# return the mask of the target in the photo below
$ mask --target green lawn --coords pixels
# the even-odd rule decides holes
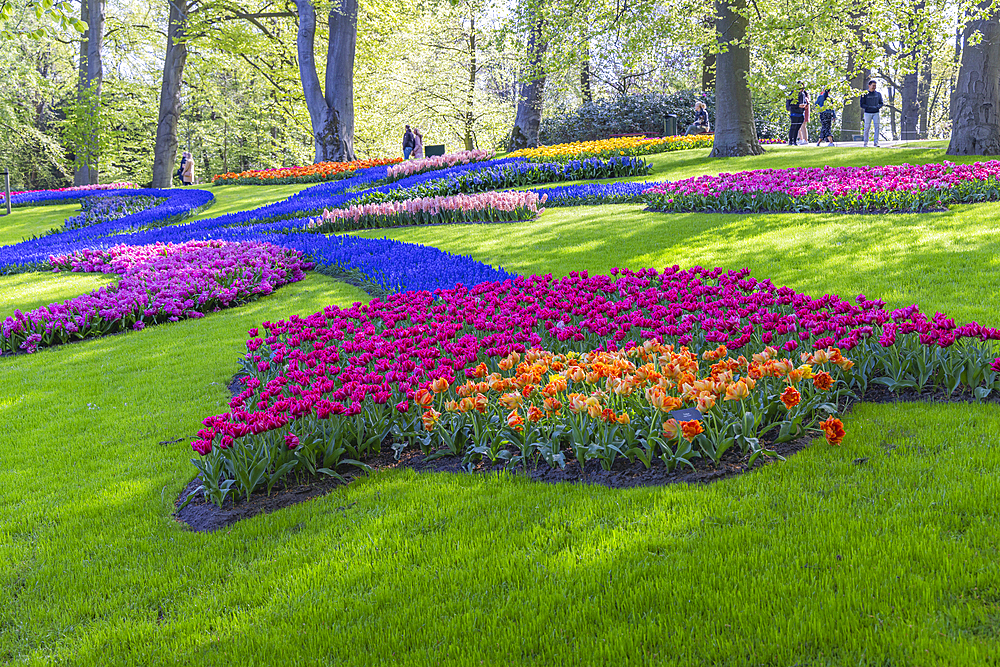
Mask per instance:
[[[446,474],[379,473],[315,500],[208,535],[190,533],[171,519],[172,501],[192,476],[190,440],[203,418],[226,409],[228,382],[250,326],[365,298],[358,290],[315,274],[241,309],[0,361],[0,643],[0,662],[16,664],[131,665],[525,664],[804,665],[995,665],[1000,649],[1000,537],[995,506],[1000,493],[1000,406],[912,404],[858,406],[844,421],[849,434],[840,449],[819,442],[785,462],[707,486],[620,490]],[[715,265],[753,268],[756,275],[814,293],[865,294],[998,325],[997,205],[975,205],[944,213],[909,216],[732,216],[645,214],[636,206],[554,209],[530,224],[406,229],[377,234],[434,245],[522,272],[605,271],[614,266]],[[82,276],[0,276],[0,314],[71,295]],[[246,189],[258,202],[283,196],[276,188]],[[721,166],[702,160],[705,174]]]
[[[10,245],[31,237],[43,234],[53,229],[61,229],[65,220],[80,211],[80,207],[77,203],[24,208],[13,208],[10,216],[0,216],[0,245]]]

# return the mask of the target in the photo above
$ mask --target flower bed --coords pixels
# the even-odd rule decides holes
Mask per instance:
[[[387,180],[394,181],[413,175],[430,171],[453,167],[460,164],[466,164],[485,161],[493,158],[494,152],[478,149],[468,151],[461,151],[445,155],[404,161],[389,168],[387,172]]]
[[[322,216],[312,219],[306,226],[306,230],[321,233],[328,233],[361,229],[374,229],[403,226],[435,224],[454,224],[474,222],[500,222],[523,221],[535,218],[544,210],[541,206],[545,201],[545,196],[529,191],[512,191],[424,198],[404,201],[354,205],[344,209],[325,210]]]
[[[504,163],[495,163],[479,169],[449,174],[414,185],[405,183],[408,187],[378,188],[358,196],[354,203],[362,204],[404,200],[467,193],[485,192],[545,183],[553,183],[563,181],[588,180],[647,175],[651,168],[645,161],[632,157],[616,157],[605,160],[596,158],[570,161],[564,164],[552,163],[530,163],[519,161]]]
[[[322,162],[310,165],[246,171],[239,173],[230,173],[212,176],[213,185],[277,185],[307,183],[335,180],[352,176],[356,170],[378,166],[395,164],[401,162],[403,158],[388,158],[384,159],[357,160],[348,162]]]
[[[915,212],[939,209],[948,204],[1000,200],[1000,161],[992,160],[966,165],[948,163],[917,165],[768,169],[710,176],[701,176],[658,185],[647,191],[648,209],[658,211],[721,211],[732,212],[827,211],[850,212],[899,211]]]
[[[532,191],[547,197],[546,204],[551,207],[629,203],[646,203],[645,193],[651,188],[661,184],[652,182],[636,182],[634,183],[588,183],[584,184],[539,188]]]
[[[714,137],[706,135],[693,135],[689,136],[674,136],[647,138],[643,137],[623,137],[594,141],[576,142],[518,150],[508,154],[508,157],[523,157],[530,161],[542,162],[576,160],[590,158],[608,158],[618,156],[640,156],[672,151],[712,147]]]
[[[63,225],[67,229],[78,229],[116,220],[151,209],[166,201],[165,197],[110,195],[112,196],[90,196],[81,200],[81,214],[68,218]]]
[[[612,277],[575,274],[560,280],[539,276],[435,292],[407,292],[343,310],[332,307],[309,317],[263,325],[264,333],[252,330],[245,361],[246,389],[232,400],[229,412],[208,418],[193,447],[205,457],[199,463],[208,497],[220,503],[233,488],[242,494],[270,485],[292,471],[334,473],[339,464],[363,460],[392,435],[398,447],[419,446],[432,455],[455,454],[470,462],[479,457],[541,458],[556,466],[568,457],[600,460],[609,466],[619,455],[678,466],[696,455],[717,459],[733,445],[753,456],[764,452],[761,438],[790,439],[818,424],[834,443],[843,438],[842,426],[831,417],[839,397],[864,392],[873,381],[891,388],[937,386],[951,392],[964,383],[981,399],[1000,389],[1000,371],[988,363],[996,354],[1000,331],[970,324],[959,327],[940,314],[928,319],[914,307],[888,312],[882,303],[859,296],[854,304],[827,295],[817,300],[749,277],[749,272],[675,268],[664,271],[614,271]],[[689,406],[701,410],[670,421],[671,411]],[[748,358],[732,358],[730,351],[745,349]],[[239,466],[258,471],[249,477]],[[712,365],[703,368],[695,354]]]
[[[12,208],[20,207],[59,204],[77,199],[98,191],[135,190],[138,186],[127,182],[108,184],[80,186],[76,186],[58,189],[17,192],[11,192],[11,204]],[[0,205],[5,204],[5,194],[0,191]]]
[[[122,278],[115,284],[100,288],[86,295],[24,313],[17,311],[0,324],[0,354],[33,353],[40,348],[128,330],[139,330],[148,325],[196,317],[253,300],[286,283],[301,280],[310,265],[296,251],[260,243],[227,243],[220,240],[137,247],[117,246],[108,250],[83,250],[70,255],[50,258],[54,271],[62,270],[121,274]]]
[[[124,196],[148,196],[165,200],[155,207],[114,220],[100,222],[89,227],[74,229],[29,240],[13,245],[0,247],[0,275],[30,271],[43,271],[49,269],[48,259],[52,256],[72,253],[82,248],[100,245],[107,247],[123,243],[136,245],[135,230],[160,227],[188,216],[214,202],[214,195],[207,190],[191,189],[160,190],[156,189],[139,189],[124,192]],[[171,232],[160,232],[156,240],[178,242],[190,240],[193,236],[175,230]],[[108,196],[117,196],[124,191],[111,191]]]

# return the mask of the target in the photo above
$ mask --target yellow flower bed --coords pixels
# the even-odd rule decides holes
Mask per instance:
[[[594,141],[567,143],[520,150],[511,153],[506,157],[523,157],[531,161],[562,161],[597,157],[606,158],[617,156],[640,156],[670,151],[712,147],[713,135],[691,135],[689,136],[673,136],[658,138],[634,137],[623,137]]]

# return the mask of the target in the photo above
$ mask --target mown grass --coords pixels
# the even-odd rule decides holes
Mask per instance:
[[[204,209],[185,221],[191,221],[215,217],[231,213],[248,210],[285,199],[293,194],[317,184],[305,184],[270,186],[239,186],[235,185],[219,186],[204,185],[196,188],[211,191],[215,198],[214,203],[209,207]]]
[[[7,317],[17,308],[25,312],[54,303],[60,302],[89,292],[114,281],[116,277],[101,274],[62,273],[58,274],[18,274],[0,277],[0,319]]]
[[[226,409],[226,386],[250,326],[363,298],[356,290],[315,275],[242,309],[0,361],[0,640],[0,661],[30,664],[475,664],[856,665],[990,665],[1000,653],[1000,535],[993,506],[1000,490],[1000,409],[993,405],[860,405],[845,420],[849,435],[840,449],[817,444],[782,463],[708,486],[615,490],[579,485],[548,486],[511,478],[380,473],[318,499],[208,535],[189,533],[171,519],[173,500],[192,475],[188,442],[204,417]],[[863,285],[871,298],[897,285],[878,271],[916,274],[911,291],[936,297],[946,313],[996,323],[995,278],[974,266],[990,259],[989,205],[909,218],[916,227],[894,233],[895,215],[866,232],[876,217],[846,216],[838,221],[797,216],[646,216],[632,207],[552,210],[535,224],[394,230],[392,235],[454,249],[524,272],[604,271],[614,265],[745,264],[780,283],[849,295]],[[971,263],[949,268],[966,251]]]
[[[65,220],[81,210],[77,203],[46,206],[21,208],[13,208],[10,216],[4,215],[0,218],[0,245],[10,245],[31,237],[43,234],[53,229],[62,229]]]

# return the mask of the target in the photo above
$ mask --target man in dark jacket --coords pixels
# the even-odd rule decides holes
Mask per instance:
[[[404,160],[408,160],[415,147],[415,138],[409,125],[405,125],[405,130],[402,143]]]
[[[790,116],[790,126],[788,138],[788,145],[793,146],[797,145],[798,134],[804,121],[804,104],[799,104],[802,99],[801,93],[798,98],[790,98],[786,99],[786,108]]]
[[[883,99],[881,93],[876,90],[877,84],[875,80],[870,80],[868,86],[868,91],[861,96],[860,101],[860,105],[864,113],[863,140],[864,147],[868,147],[869,131],[872,124],[874,124],[874,146],[879,148],[880,122],[879,124],[880,110],[884,105]]]

